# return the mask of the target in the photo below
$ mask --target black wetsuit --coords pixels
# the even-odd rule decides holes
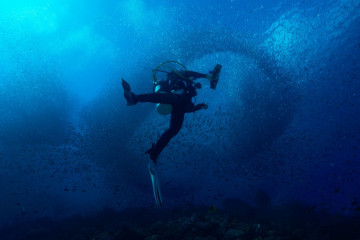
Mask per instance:
[[[134,96],[136,102],[147,102],[158,103],[171,104],[172,108],[170,124],[169,128],[162,134],[158,140],[148,152],[152,160],[156,163],[156,159],[164,148],[169,142],[180,130],[182,126],[184,119],[185,113],[194,112],[201,109],[205,104],[200,104],[194,105],[192,102],[192,97],[196,96],[196,88],[192,85],[192,81],[188,80],[187,85],[183,94],[166,93],[162,93],[142,94]],[[192,80],[198,78],[206,78],[206,74],[190,71],[180,71],[180,74],[184,77],[189,79],[192,78]],[[184,81],[184,78],[182,78],[178,75],[173,72],[168,74],[168,81],[176,82],[177,80]]]

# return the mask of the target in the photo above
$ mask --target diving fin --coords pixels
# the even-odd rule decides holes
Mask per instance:
[[[135,98],[135,94],[131,92],[131,89],[129,83],[127,82],[123,79],[122,80],[122,84],[124,91],[124,96],[126,100],[128,106],[131,106],[136,104]]]
[[[218,64],[214,67],[214,70],[212,72],[213,77],[212,78],[210,81],[210,88],[215,90],[218,82],[220,73],[222,68],[222,65]]]
[[[156,172],[156,167],[155,162],[151,159],[149,157],[148,166],[148,167],[152,183],[153,190],[156,206],[160,208],[162,205],[162,198],[159,181]]]

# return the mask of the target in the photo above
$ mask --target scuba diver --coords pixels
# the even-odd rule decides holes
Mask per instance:
[[[185,113],[189,113],[208,108],[207,103],[194,104],[191,99],[197,95],[197,89],[201,89],[201,84],[195,81],[196,79],[201,78],[208,79],[210,82],[210,88],[215,90],[218,82],[222,66],[223,65],[218,64],[214,67],[213,71],[209,71],[209,74],[204,74],[192,71],[188,71],[185,66],[175,61],[168,61],[161,64],[153,70],[153,93],[143,94],[134,94],[131,90],[129,83],[122,79],[122,84],[124,91],[124,96],[129,107],[135,105],[139,102],[149,102],[157,104],[157,111],[162,115],[171,114],[170,126],[160,137],[155,144],[154,142],[151,148],[144,153],[149,154],[148,167],[152,181],[153,189],[156,205],[161,208],[162,202],[160,188],[155,168],[158,156],[161,152],[174,136],[178,134],[183,124]],[[158,81],[156,74],[162,72],[166,73],[166,80]],[[182,70],[177,70],[168,66],[169,62],[171,64],[176,64],[182,67]],[[169,71],[165,71],[160,68],[166,68],[171,70]]]

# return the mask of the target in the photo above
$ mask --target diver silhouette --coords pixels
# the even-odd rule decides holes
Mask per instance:
[[[169,127],[160,137],[155,144],[154,142],[151,148],[145,152],[150,157],[148,165],[152,181],[156,204],[160,207],[162,203],[160,189],[155,169],[158,157],[161,152],[174,136],[176,136],[180,130],[183,124],[185,113],[189,113],[208,108],[207,103],[194,104],[191,99],[197,95],[197,89],[201,88],[201,83],[195,83],[195,80],[201,78],[208,79],[210,82],[210,86],[212,89],[216,89],[222,67],[219,63],[214,67],[213,71],[209,71],[209,74],[205,74],[187,70],[185,66],[175,61],[168,61],[161,64],[153,70],[153,78],[154,82],[153,93],[143,94],[134,94],[131,90],[129,83],[122,79],[122,85],[124,89],[124,96],[128,106],[132,106],[140,102],[149,102],[157,104],[157,111],[162,115],[172,114]],[[158,81],[156,75],[157,72],[166,72],[166,80]],[[179,64],[183,69],[179,70],[176,70],[168,66],[169,63]],[[164,66],[171,71],[160,70]]]

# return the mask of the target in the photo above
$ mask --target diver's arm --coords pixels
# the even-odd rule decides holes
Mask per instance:
[[[193,105],[195,104],[190,105],[186,108],[185,112],[188,113],[194,112],[202,109],[208,109],[208,105],[205,103],[200,103],[202,104]]]

